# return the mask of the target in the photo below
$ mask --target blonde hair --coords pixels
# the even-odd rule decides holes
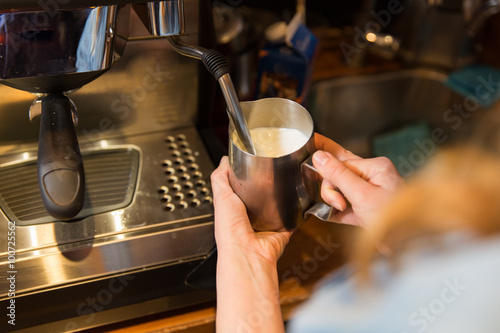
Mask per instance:
[[[380,246],[387,247],[392,254],[389,259],[394,263],[417,240],[425,239],[428,244],[433,244],[431,240],[441,238],[437,236],[454,231],[461,230],[466,231],[477,237],[486,237],[500,232],[500,156],[497,148],[491,149],[492,144],[487,144],[481,139],[479,144],[469,144],[441,150],[413,179],[408,180],[408,186],[399,193],[394,200],[373,224],[374,228],[368,233],[363,233],[356,243],[352,256],[354,262],[360,269],[360,280],[367,281],[370,277],[370,265],[374,257],[378,255]],[[493,131],[498,135],[498,126]],[[487,141],[491,143],[491,135]]]

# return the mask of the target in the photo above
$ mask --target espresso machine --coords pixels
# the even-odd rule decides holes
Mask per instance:
[[[220,58],[206,53],[199,45],[208,1],[174,0],[144,3],[136,0],[9,1],[0,3],[0,84],[0,195],[0,270],[6,278],[0,279],[0,305],[8,313],[0,325],[1,331],[38,332],[72,332],[211,301],[214,297],[213,287],[214,249],[212,196],[209,177],[214,167],[213,156],[207,147],[218,145],[209,142],[210,135],[202,134],[198,125],[204,109],[212,106],[200,104],[200,82],[205,80],[197,58],[203,61],[223,89],[233,90]]]

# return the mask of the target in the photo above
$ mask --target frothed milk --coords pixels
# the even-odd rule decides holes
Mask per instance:
[[[256,150],[257,156],[266,157],[280,157],[291,153],[299,149],[306,144],[309,138],[300,131],[296,129],[272,127],[262,127],[258,128],[254,128],[249,131]]]

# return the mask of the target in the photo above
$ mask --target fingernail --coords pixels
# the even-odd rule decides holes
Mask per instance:
[[[229,161],[227,156],[223,156],[220,161],[219,166],[220,167],[226,167],[224,166],[229,165]]]
[[[313,156],[313,160],[317,162],[319,165],[323,165],[327,162],[329,158],[328,154],[326,154],[326,152],[319,150],[320,151],[316,151]]]
[[[342,206],[338,203],[336,202],[332,202],[331,204],[335,209],[339,211],[343,211],[343,210]]]

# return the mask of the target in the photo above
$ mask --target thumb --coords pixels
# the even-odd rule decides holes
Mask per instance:
[[[246,209],[243,203],[237,195],[233,191],[229,183],[228,175],[230,166],[229,165],[227,157],[223,157],[219,166],[211,175],[212,190],[214,195],[213,201],[215,213],[216,225],[215,223],[216,230],[223,228],[229,228],[233,225],[241,223],[251,231],[251,228],[247,221]]]

